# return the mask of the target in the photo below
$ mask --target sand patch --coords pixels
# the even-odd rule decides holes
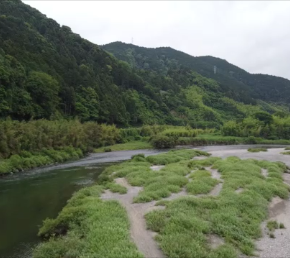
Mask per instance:
[[[212,249],[216,249],[217,248],[225,243],[224,239],[220,237],[219,236],[214,234],[210,234],[207,239]]]
[[[159,171],[160,170],[164,167],[166,166],[163,165],[155,165],[150,167],[151,169],[151,170],[155,171]]]
[[[268,170],[266,169],[261,169],[261,173],[266,179],[268,176]]]
[[[243,192],[244,190],[244,188],[237,188],[239,189],[235,190],[236,191],[234,192],[239,194]]]

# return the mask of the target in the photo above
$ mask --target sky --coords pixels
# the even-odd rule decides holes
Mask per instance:
[[[37,9],[62,25],[67,25],[75,32],[94,43],[101,45],[116,41],[131,43],[140,46],[154,48],[168,46],[194,56],[210,55],[224,59],[252,73],[261,73],[279,76],[290,79],[290,1],[181,1],[69,1],[22,0],[23,2]]]

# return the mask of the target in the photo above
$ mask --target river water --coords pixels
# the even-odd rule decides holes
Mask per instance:
[[[32,247],[39,242],[37,235],[39,226],[46,217],[54,218],[65,205],[67,200],[71,197],[73,193],[82,187],[87,186],[96,182],[99,175],[105,168],[115,162],[130,159],[132,155],[142,153],[149,155],[159,153],[159,151],[149,150],[142,150],[138,151],[126,151],[96,154],[92,154],[85,158],[77,161],[33,170],[26,172],[17,174],[2,178],[0,178],[0,258],[21,258],[30,257]]]
[[[92,154],[82,160],[49,167],[32,170],[24,173],[20,173],[3,178],[0,178],[0,258],[20,258],[30,257],[31,250],[39,241],[37,235],[38,229],[44,219],[48,217],[53,218],[59,213],[73,193],[82,187],[92,184],[97,181],[98,177],[104,168],[115,162],[130,159],[133,154],[144,153],[146,156],[160,153],[160,151],[154,150],[138,150],[134,151],[123,151],[107,153]],[[240,145],[236,146],[212,146],[198,148],[211,152],[215,156],[235,156],[248,155],[253,158],[263,158],[265,154],[247,153],[246,149],[254,146],[246,145]],[[264,159],[276,159],[270,150]],[[289,161],[289,157],[283,156],[281,161]],[[271,146],[276,148],[281,146]]]

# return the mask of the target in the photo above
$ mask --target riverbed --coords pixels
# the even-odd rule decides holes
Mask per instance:
[[[10,176],[0,179],[0,257],[14,257],[20,258],[30,257],[31,250],[39,241],[37,235],[38,229],[44,219],[48,217],[56,217],[58,213],[64,206],[73,193],[82,187],[92,184],[97,181],[98,177],[105,167],[117,162],[130,159],[133,154],[144,153],[146,156],[160,153],[160,151],[154,150],[135,150],[133,151],[124,151],[105,153],[92,154],[81,160],[34,170]],[[248,153],[247,149],[251,147],[259,147],[256,145],[238,145],[234,146],[208,146],[197,148],[210,152],[214,156],[224,157],[231,156],[238,156],[242,158],[247,158],[266,159],[272,161],[283,161],[290,167],[290,156],[278,155],[284,146],[265,146],[271,148],[268,152],[258,153]]]

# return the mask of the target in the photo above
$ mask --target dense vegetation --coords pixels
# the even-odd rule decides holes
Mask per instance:
[[[125,211],[114,201],[101,201],[99,197],[103,189],[107,189],[124,194],[128,191],[125,187],[117,184],[115,179],[125,178],[131,186],[138,186],[143,188],[134,199],[135,202],[144,203],[154,200],[161,200],[155,205],[163,205],[165,209],[151,211],[145,215],[148,228],[158,233],[156,239],[165,255],[169,257],[220,258],[235,258],[242,254],[252,256],[255,250],[254,240],[261,236],[260,223],[267,218],[267,207],[273,196],[278,196],[284,199],[288,199],[290,187],[283,183],[282,175],[286,168],[284,164],[277,162],[251,160],[241,160],[236,157],[230,157],[224,160],[213,157],[194,161],[193,157],[203,155],[208,156],[209,154],[196,150],[175,150],[167,153],[146,157],[139,155],[133,156],[131,160],[106,168],[99,178],[99,185],[84,189],[74,195],[56,219],[46,219],[38,234],[47,240],[38,246],[34,251],[34,258],[51,257],[84,257],[88,255],[98,255],[104,257],[114,257],[116,250],[119,257],[143,257],[129,240],[129,230]],[[221,176],[222,188],[218,196],[198,195],[209,193],[219,181],[211,177],[209,168],[218,170]],[[209,238],[213,235],[222,240],[221,244],[215,248],[211,246]],[[181,191],[186,191],[188,196],[176,198],[175,200],[163,199]],[[160,171],[154,171],[149,168],[153,164],[165,165]],[[262,175],[262,169],[268,170],[267,176]],[[106,239],[110,233],[112,238]]]
[[[124,61],[117,60],[113,55],[76,34],[67,26],[61,26],[41,13],[18,0],[0,1],[0,117],[24,120],[44,118],[48,119],[71,118],[77,117],[82,121],[93,121],[111,123],[124,126],[146,124],[157,124],[189,125],[200,128],[217,128],[226,121],[236,118],[242,119],[256,112],[265,111],[272,113],[279,111],[288,111],[288,101],[289,81],[281,78],[261,76],[256,80],[248,73],[221,60],[208,57],[195,58],[184,53],[169,48],[147,49],[120,43],[113,43],[102,47]],[[212,60],[218,61],[218,75],[212,75]],[[249,81],[249,85],[236,79],[241,77],[245,81]]]
[[[282,113],[282,117],[278,112],[277,115],[272,116],[265,112],[258,112],[246,118],[241,121],[230,121],[226,122],[222,128],[222,133],[227,136],[252,137],[261,137],[267,139],[273,140],[284,139],[290,139],[290,115]]]
[[[0,122],[0,174],[16,171],[20,171],[40,166],[82,157],[86,153],[92,151],[94,148],[115,143],[121,141],[121,137],[120,130],[112,125],[100,125],[94,122],[81,123],[77,120],[57,120],[55,121],[41,120],[26,122],[22,122],[7,120]]]
[[[259,74],[251,74],[234,65],[233,65],[222,59],[210,56],[194,57],[182,52],[169,47],[151,48],[140,47],[130,44],[119,42],[114,42],[103,46],[104,49],[114,54],[117,58],[127,62],[133,67],[147,71],[154,71],[165,76],[169,76],[173,69],[181,69],[185,67],[195,71],[203,76],[214,80],[219,83],[221,91],[228,97],[249,104],[255,104],[257,99],[267,101],[286,103],[289,107],[290,95],[290,81],[286,79],[274,76]],[[216,73],[214,73],[214,66],[216,66]],[[179,75],[181,79],[183,75]]]
[[[94,187],[85,188],[76,193],[69,201],[67,205],[55,220],[47,219],[44,225],[39,231],[39,235],[50,239],[48,242],[39,245],[34,251],[33,258],[49,258],[69,257],[73,258],[88,257],[104,257],[113,258],[117,257],[124,258],[139,258],[143,257],[134,245],[130,240],[129,229],[130,224],[125,209],[116,201],[101,201],[99,197],[102,191],[102,186],[92,186]],[[68,233],[63,235],[66,231]],[[49,237],[53,234],[55,236]]]

